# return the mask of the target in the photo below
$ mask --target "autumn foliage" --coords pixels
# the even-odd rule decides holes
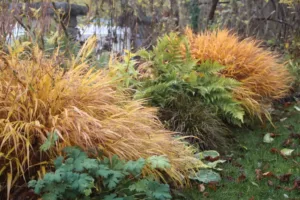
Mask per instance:
[[[226,67],[219,75],[235,79],[242,83],[241,86],[234,89],[234,97],[241,102],[250,116],[258,116],[261,120],[263,116],[269,116],[268,107],[273,100],[282,98],[288,93],[292,79],[288,71],[284,66],[272,52],[259,47],[259,43],[255,40],[250,39],[250,38],[242,40],[236,35],[231,33],[227,30],[208,31],[200,34],[193,34],[190,29],[186,29],[185,34],[187,36],[191,55],[201,63],[210,60],[215,61]]]
[[[62,60],[57,54],[49,57],[44,56],[42,51],[35,47],[31,48],[26,44],[11,48],[8,54],[2,53],[0,59],[1,70],[0,75],[0,159],[0,182],[4,181],[3,176],[7,177],[8,186],[16,182],[20,176],[26,174],[27,170],[37,164],[40,165],[42,161],[48,161],[60,154],[62,149],[67,146],[78,146],[87,152],[95,149],[100,150],[107,156],[118,155],[121,159],[130,160],[135,160],[155,155],[162,155],[169,159],[172,167],[164,171],[154,170],[149,167],[143,172],[167,180],[172,180],[175,184],[183,185],[188,182],[188,173],[202,165],[200,161],[193,157],[193,150],[178,140],[173,139],[172,132],[165,130],[156,115],[156,109],[143,106],[143,100],[131,100],[126,93],[117,89],[117,84],[101,70],[97,71],[89,66],[85,60],[91,51],[93,41],[90,40],[73,60]],[[47,134],[55,133],[60,137],[52,149],[46,155],[39,150],[40,145],[46,141]],[[62,68],[62,62],[67,66],[67,70]]]

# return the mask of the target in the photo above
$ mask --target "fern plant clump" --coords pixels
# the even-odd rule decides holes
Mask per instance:
[[[0,184],[9,186],[13,185],[22,177],[26,180],[28,170],[35,165],[49,160],[62,152],[63,148],[67,146],[77,146],[87,152],[94,149],[101,150],[107,158],[115,155],[124,160],[135,160],[157,155],[163,155],[170,161],[170,167],[166,170],[158,170],[147,167],[143,170],[142,175],[152,175],[165,181],[170,181],[177,185],[184,185],[189,183],[188,176],[190,172],[202,166],[202,162],[193,157],[193,149],[172,137],[174,133],[166,130],[157,118],[157,110],[153,108],[144,106],[144,100],[132,100],[126,93],[118,89],[118,84],[109,76],[101,70],[96,70],[88,65],[86,59],[92,51],[96,40],[91,38],[71,60],[65,60],[55,53],[52,57],[45,56],[40,49],[24,43],[10,49],[8,54],[1,53],[0,62],[1,69],[0,76],[0,107],[0,147],[1,157]],[[57,133],[58,139],[50,152],[46,154],[38,151],[40,145],[46,140],[48,134]],[[1,187],[9,193],[10,187]],[[62,62],[67,66],[67,70],[62,68]],[[29,48],[31,54],[27,53]]]
[[[160,119],[165,122],[166,126],[172,130],[178,132],[182,135],[187,136],[194,136],[191,140],[198,143],[200,139],[200,147],[204,149],[220,147],[225,146],[225,136],[228,131],[222,121],[219,117],[221,116],[231,122],[238,124],[244,123],[244,111],[239,101],[235,100],[232,93],[233,89],[239,86],[238,82],[232,79],[219,76],[219,72],[225,67],[215,62],[208,61],[199,65],[196,60],[190,57],[188,49],[183,56],[182,54],[181,47],[187,44],[185,39],[174,32],[159,39],[152,51],[141,50],[135,54],[141,57],[138,62],[131,59],[133,55],[129,53],[124,57],[125,62],[110,66],[110,74],[114,77],[123,77],[122,82],[125,87],[133,87],[133,95],[135,99],[147,99],[149,104],[160,108]]]
[[[241,82],[240,86],[233,89],[235,99],[241,102],[247,113],[251,116],[256,116],[261,119],[265,116],[269,118],[268,106],[273,102],[271,101],[285,97],[289,91],[292,80],[291,74],[287,70],[272,53],[259,47],[259,43],[257,41],[249,39],[241,40],[235,34],[231,34],[228,30],[218,30],[194,35],[190,29],[186,29],[185,35],[187,36],[191,56],[198,61],[199,64],[204,63],[207,61],[215,61],[226,67],[219,72],[221,76],[233,79]],[[187,49],[183,46],[182,53],[184,55]]]
[[[162,37],[152,51],[148,51],[142,50],[137,53],[141,58],[143,64],[138,67],[139,77],[144,77],[149,71],[149,70],[145,73],[140,70],[144,68],[144,63],[147,63],[149,68],[151,69],[150,77],[153,76],[153,78],[145,78],[138,83],[135,98],[149,98],[151,105],[164,107],[181,95],[184,94],[188,97],[212,107],[216,110],[228,120],[242,123],[244,119],[244,111],[239,102],[233,98],[232,92],[234,88],[239,87],[239,82],[229,78],[225,78],[218,75],[220,71],[225,67],[216,62],[208,60],[200,65],[191,56],[185,39],[172,32],[171,34]],[[187,49],[183,56],[181,50],[184,45]]]

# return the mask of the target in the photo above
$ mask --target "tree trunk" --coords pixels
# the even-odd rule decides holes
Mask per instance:
[[[210,11],[208,17],[208,24],[212,23],[214,19],[216,9],[219,2],[219,0],[212,0],[212,3]]]

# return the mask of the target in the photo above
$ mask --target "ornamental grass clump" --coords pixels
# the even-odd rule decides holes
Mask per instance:
[[[203,164],[193,157],[193,149],[172,137],[172,132],[165,130],[156,115],[156,109],[143,106],[143,100],[133,100],[123,91],[117,89],[117,85],[113,79],[100,70],[96,70],[88,65],[85,59],[92,51],[96,39],[90,39],[79,53],[70,60],[66,60],[58,55],[45,56],[41,50],[28,44],[22,44],[10,49],[8,54],[1,52],[0,61],[0,153],[0,182],[2,186],[7,185],[7,189],[22,176],[26,179],[28,170],[35,165],[43,164],[43,161],[48,161],[60,154],[62,149],[67,146],[77,146],[86,151],[99,150],[106,156],[110,157],[116,155],[123,160],[135,160],[161,154],[170,160],[171,167],[162,171],[146,167],[142,174],[148,175],[152,173],[155,177],[173,182],[176,186],[188,184],[188,174]],[[44,143],[51,133],[55,133],[59,137],[53,147],[46,154],[39,151],[40,145]],[[62,64],[68,68],[61,68]]]
[[[200,63],[206,62],[208,60],[215,61],[226,67],[219,73],[222,76],[234,79],[240,82],[241,86],[234,88],[234,97],[243,104],[243,106],[250,116],[258,116],[261,120],[263,116],[269,117],[268,107],[273,100],[286,96],[289,90],[292,79],[287,69],[279,62],[278,58],[269,51],[259,47],[259,43],[253,39],[249,39],[240,40],[238,36],[229,32],[228,30],[222,30],[210,31],[199,34],[193,34],[190,29],[186,29],[185,35],[186,35],[188,39],[191,56]],[[183,54],[186,50],[183,46]]]

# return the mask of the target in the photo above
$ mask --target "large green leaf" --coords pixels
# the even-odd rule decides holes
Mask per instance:
[[[163,169],[171,168],[169,167],[171,166],[167,157],[163,156],[152,156],[147,159],[147,163],[149,163],[152,168],[154,169],[158,168]]]
[[[190,176],[190,179],[199,181],[200,182],[206,183],[215,182],[220,182],[221,180],[221,179],[220,175],[212,170],[208,169],[204,169],[202,170],[201,170],[193,176]]]

